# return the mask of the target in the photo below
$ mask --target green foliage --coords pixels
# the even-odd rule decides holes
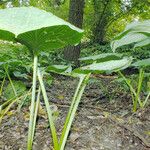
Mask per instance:
[[[66,73],[71,73],[72,69],[72,68],[69,64],[68,66],[66,65],[50,65],[52,66],[49,65],[46,70],[48,72],[53,72],[59,74],[66,74],[64,73],[68,74]]]
[[[146,59],[145,59],[137,61],[136,62],[132,64],[132,66],[140,68],[144,68],[148,66],[150,66],[150,58]]]
[[[137,60],[140,59],[144,59],[149,58],[150,55],[149,46],[139,47],[135,48],[134,49],[133,44],[129,45],[127,45],[120,47],[116,50],[117,52],[126,54],[128,56],[135,56],[133,57]]]
[[[143,47],[138,47],[134,48],[133,45],[134,44],[129,44],[131,45],[127,45],[119,47],[116,49],[116,53],[119,52],[119,53],[124,55],[127,56],[133,56],[135,60],[142,59],[144,59],[149,58],[150,54],[149,47],[148,45]],[[94,55],[98,55],[104,53],[112,53],[112,52],[111,48],[109,44],[104,45],[96,44],[87,44],[87,43],[82,46],[81,55],[81,57],[86,57],[92,55],[92,56]]]
[[[66,20],[68,18],[69,10],[69,0],[43,0],[45,1],[41,0],[30,0],[30,6],[32,6],[45,10],[49,12],[51,12],[57,16]],[[55,2],[58,1],[60,2]]]
[[[121,58],[122,58],[123,55],[122,54],[112,53],[103,53],[101,54],[92,56],[80,58],[80,59],[78,60],[83,61],[87,63],[89,62],[90,63],[95,62],[93,61],[99,62],[103,62],[111,60],[117,60]]]
[[[111,60],[107,60],[103,62],[104,61],[100,62],[94,62],[93,64],[86,66],[84,66],[78,69],[75,69],[75,72],[91,73],[101,73],[109,71],[111,71],[115,72],[119,70],[127,68],[129,65],[130,67],[130,65],[132,61],[132,56],[131,58],[129,57],[124,57],[123,59],[117,60],[114,59],[114,55],[112,53],[112,58]],[[101,55],[99,55],[100,57],[101,59]],[[98,60],[99,60],[98,56],[97,59]]]
[[[31,58],[28,54],[28,49],[27,51],[26,47],[16,44],[5,42],[0,41],[0,62],[1,60],[0,70],[1,74],[0,78],[3,78],[5,76],[5,72],[4,68],[7,64],[8,68],[8,71],[10,75],[10,76],[14,76],[20,78],[24,79],[23,78],[27,79],[30,78],[28,74],[31,73],[32,61],[32,56]]]
[[[38,66],[38,57],[41,51],[46,51],[64,47],[65,46],[78,44],[82,36],[83,31],[66,22],[50,13],[31,7],[27,8],[26,6],[21,8],[13,8],[1,10],[0,11],[0,39],[10,41],[14,41],[18,42],[27,46],[34,58],[33,74],[32,97],[31,104],[29,128],[28,137],[28,150],[31,150],[34,136],[36,121],[38,108],[40,97],[40,91],[42,91],[43,96],[46,108],[48,114],[48,118],[52,135],[55,150],[59,149],[59,145],[56,131],[48,99],[44,84],[42,77],[40,68]],[[36,102],[35,104],[36,94],[36,85],[37,75],[40,85],[39,91]],[[66,143],[66,139],[65,141],[64,145]]]
[[[135,22],[130,24],[126,27],[124,31],[114,38],[114,39],[111,44],[112,50],[114,51],[119,47],[123,46],[124,45],[128,45],[134,43],[135,43],[134,47],[141,47],[147,45],[149,45],[150,43],[150,20],[145,20],[147,21],[139,22]]]
[[[2,36],[0,37],[2,40],[15,41],[19,42],[26,45],[32,53],[39,54],[39,51],[46,51],[53,50],[59,48],[61,48],[69,44],[72,45],[77,44],[82,36],[82,30],[76,28],[70,24],[58,18],[52,14],[32,7],[24,7],[22,8],[12,8],[8,9],[0,10],[0,21],[1,19],[0,26],[0,32]]]
[[[24,83],[20,81],[12,81],[15,88],[18,96],[22,95],[26,90],[26,87]],[[9,83],[5,88],[4,93],[4,97],[9,100],[10,99],[12,99],[16,97],[16,96],[13,91],[11,84]]]
[[[96,55],[98,55],[102,53],[112,53],[112,52],[111,48],[109,44],[103,45],[98,44],[94,43],[83,43],[82,49],[81,52],[81,57],[86,57]]]
[[[150,45],[150,29],[149,31],[150,24],[150,20],[148,20],[141,22],[137,22],[129,24],[124,31],[114,38],[114,39],[111,44],[112,50],[114,51],[119,47],[123,46],[124,45],[134,44],[134,47],[141,47],[146,45]],[[150,91],[148,91],[148,93],[145,99],[143,100],[141,100],[142,88],[143,90],[142,86],[144,82],[145,72],[145,68],[150,65],[149,61],[150,62],[149,58],[147,59],[139,60],[131,65],[139,69],[139,75],[137,85],[136,87],[133,86],[131,81],[128,77],[127,79],[119,70],[119,74],[128,86],[130,90],[132,98],[133,104],[133,111],[135,112],[137,109],[138,103],[141,108],[142,108],[146,105],[148,100],[150,96]],[[148,71],[149,73],[149,70]],[[147,78],[146,79],[147,81]]]
[[[150,10],[148,6],[149,6],[149,2],[150,1],[146,0],[139,2],[138,0],[134,0],[126,2],[127,1],[109,0],[105,1],[99,0],[89,0],[91,1],[86,1],[85,14],[84,27],[86,31],[87,29],[87,37],[91,36],[90,37],[90,39],[94,39],[95,42],[100,43],[105,43],[106,41],[110,41],[114,35],[115,35],[121,32],[126,25],[130,22],[134,20],[141,20],[148,19],[149,17]]]

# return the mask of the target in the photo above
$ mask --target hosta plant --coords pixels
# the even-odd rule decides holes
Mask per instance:
[[[9,60],[3,57],[3,58],[0,59],[0,66],[3,70],[2,69],[3,75],[3,80],[1,84],[0,91],[0,96],[4,95],[3,96],[8,100],[2,104],[0,104],[0,122],[2,121],[3,117],[9,110],[12,105],[16,102],[15,100],[19,95],[20,97],[21,92],[18,90],[23,88],[19,87],[21,88],[17,88],[18,83],[17,85],[11,78],[10,75],[9,71],[10,73],[10,63],[12,68],[13,65],[14,69],[19,63],[20,65],[20,61],[16,60]],[[5,90],[4,91],[4,86],[6,82],[6,78],[8,78],[9,82],[8,85],[7,85]],[[26,90],[24,89],[23,89],[24,91]]]
[[[150,45],[150,20],[145,20],[147,21],[138,22],[134,22],[128,25],[127,26],[123,32],[122,32],[113,39],[111,43],[111,47],[114,52],[116,51],[116,49],[120,47],[125,45],[134,44],[134,48],[138,47],[147,46],[145,45]]]
[[[112,49],[115,53],[115,51],[117,48],[122,46],[125,45],[133,44],[134,46],[134,48],[139,47],[146,46],[150,45],[150,20],[146,20],[146,21],[139,22],[135,22],[128,25],[125,30],[114,38],[111,44]],[[135,67],[139,70],[139,77],[137,87],[138,88],[134,89],[129,78],[126,78],[124,74],[123,73],[119,71],[119,74],[124,80],[128,86],[131,92],[132,99],[133,103],[133,111],[136,111],[137,109],[137,105],[138,103],[140,107],[144,107],[146,104],[148,100],[150,95],[150,91],[148,91],[148,93],[146,97],[142,102],[141,97],[141,91],[145,74],[146,66],[147,68],[150,64],[150,60],[149,58],[147,59],[139,60],[134,63],[130,66]],[[149,71],[148,72],[149,74]]]
[[[43,96],[46,107],[47,112],[51,130],[52,136],[53,137],[54,149],[59,149],[58,140],[55,127],[53,120],[52,113],[50,109],[48,99],[45,88],[38,62],[39,53],[42,51],[52,51],[59,48],[62,48],[68,45],[73,45],[77,44],[80,40],[82,36],[83,31],[66,22],[50,13],[31,7],[23,7],[19,8],[13,8],[0,10],[0,39],[3,40],[15,42],[18,42],[24,45],[28,48],[30,53],[33,57],[33,76],[32,95],[30,111],[30,117],[28,137],[28,144],[27,149],[30,150],[32,149],[32,145],[33,141],[35,127],[36,113],[35,105],[36,91],[36,87],[37,79],[39,80],[40,86]],[[38,101],[36,103],[38,106]]]
[[[137,61],[135,63],[131,64],[131,66],[137,68],[139,72],[138,76],[138,80],[135,82],[137,83],[135,87],[135,83],[132,82],[133,79],[128,76],[126,76],[120,71],[118,72],[121,78],[119,78],[118,81],[122,78],[124,80],[120,80],[124,82],[125,82],[127,86],[128,86],[132,97],[133,107],[133,111],[135,112],[137,110],[138,106],[141,108],[145,107],[147,103],[150,96],[150,89],[147,85],[147,83],[148,81],[146,79],[149,78],[150,74],[150,73],[146,73],[146,67],[149,67],[150,65],[150,59],[145,59]],[[146,89],[144,89],[144,84],[144,82],[146,82],[145,88],[148,88]],[[134,76],[134,80],[135,80],[137,75],[132,75]],[[147,81],[143,81],[145,80]],[[144,90],[143,92],[143,88]]]
[[[73,70],[72,71],[70,66],[58,65],[49,66],[47,69],[47,71],[54,72],[56,73],[65,75],[79,78],[79,82],[76,88],[75,94],[74,94],[69,111],[66,118],[62,133],[60,138],[59,149],[62,150],[64,149],[69,132],[79,104],[83,93],[86,86],[92,73],[104,73],[108,71],[115,72],[126,68],[131,64],[132,60],[132,58],[130,57],[120,57],[123,55],[113,54],[108,54],[109,59],[107,58],[106,60],[107,54],[101,54],[103,55],[93,56],[89,57],[81,58],[84,62],[85,59],[87,63],[88,59],[91,63],[91,59],[95,58],[93,63],[87,66],[84,66]]]

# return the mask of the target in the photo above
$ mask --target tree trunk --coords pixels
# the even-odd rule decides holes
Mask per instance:
[[[105,39],[107,26],[109,20],[108,19],[111,14],[111,11],[109,10],[111,6],[110,4],[111,0],[99,1],[97,1],[95,0],[94,3],[95,17],[99,19],[96,19],[95,27],[93,29],[93,40],[95,43],[104,44],[106,43]],[[98,4],[99,5],[100,5],[102,10],[99,10]]]
[[[94,35],[93,39],[95,43],[98,43],[103,45],[103,43],[104,45],[106,41],[105,40],[106,30],[107,20],[103,19],[101,20],[100,18],[97,23],[95,29],[94,27],[93,35]]]
[[[70,0],[69,16],[69,22],[76,26],[80,28],[82,28],[83,21],[84,7],[84,0]],[[68,46],[68,47],[64,49],[64,57],[66,60],[73,61],[77,67],[78,65],[79,67],[79,63],[78,59],[80,56],[80,44],[77,46]]]

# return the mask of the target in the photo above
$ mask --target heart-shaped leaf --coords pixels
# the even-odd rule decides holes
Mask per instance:
[[[0,10],[0,39],[3,40],[20,42],[22,44],[26,45],[29,49],[35,53],[39,54],[39,51],[46,51],[64,47],[68,45],[73,45],[78,44],[82,36],[83,32],[83,31],[76,27],[55,16],[51,13],[32,7],[22,7],[18,8],[14,8],[4,9]]]
[[[112,50],[114,51],[119,47],[125,45],[132,44],[130,43],[135,43],[135,47],[144,46],[150,44],[150,20],[145,20],[147,21],[139,22],[135,22],[128,25],[124,31],[114,38],[112,42],[111,43]]]
[[[132,61],[132,57],[124,57],[123,59],[117,60],[112,60],[99,63],[94,63],[90,65],[79,68],[74,70],[74,72],[83,73],[101,73],[109,71],[113,71],[112,72],[124,69],[130,66],[130,65]]]

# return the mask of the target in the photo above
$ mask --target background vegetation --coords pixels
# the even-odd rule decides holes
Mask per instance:
[[[124,29],[127,24],[134,21],[139,21],[143,20],[150,19],[150,1],[148,0],[138,1],[140,0],[81,0],[0,0],[0,8],[12,7],[29,6],[34,6],[51,12],[59,17],[63,18],[64,20],[68,21],[76,26],[84,29],[85,31],[84,37],[82,41],[82,44],[75,47],[68,47],[64,49],[57,59],[62,62],[70,61],[74,61],[75,65],[79,65],[78,59],[81,52],[81,56],[85,56],[88,54],[98,54],[104,52],[110,52],[109,43],[113,38]],[[121,48],[123,49],[118,51],[121,52],[131,53],[137,58],[144,58],[149,55],[149,51],[145,47],[144,49],[138,48],[132,51],[128,50],[133,47],[128,46]],[[59,55],[55,53],[51,55]]]

